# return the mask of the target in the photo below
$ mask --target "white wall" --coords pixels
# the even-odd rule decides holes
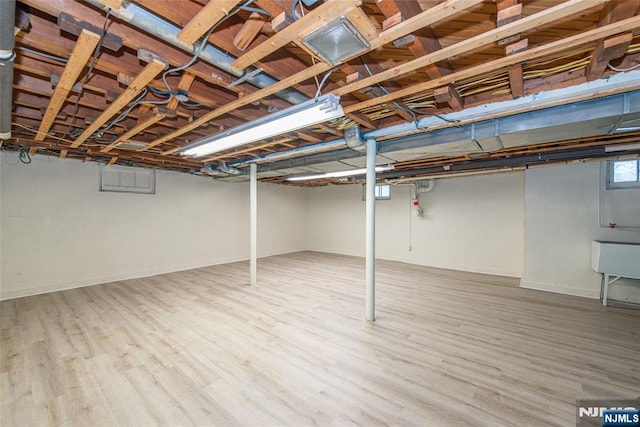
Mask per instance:
[[[0,295],[2,299],[31,294],[246,259],[249,253],[248,218],[248,183],[223,183],[207,178],[174,172],[158,171],[156,195],[98,192],[99,170],[97,164],[35,155],[30,165],[17,163],[16,153],[2,152],[0,199],[1,272]],[[262,256],[304,250],[306,246],[306,190],[260,183],[258,196],[259,218],[258,255]]]
[[[421,196],[425,216],[421,218],[411,216],[410,193],[409,187],[392,187],[391,200],[377,201],[376,257],[437,267],[518,277],[522,275],[523,251],[523,209],[523,174],[519,172],[508,173],[445,179],[439,179],[432,191]],[[312,250],[362,256],[364,252],[364,219],[365,211],[361,185],[340,186],[310,189],[308,195],[308,248]]]
[[[17,163],[16,153],[3,152],[0,159],[0,299],[240,260],[248,259],[248,183],[230,184],[185,174],[158,171],[156,195],[98,192],[98,164],[35,156],[31,165]],[[531,169],[521,172],[438,180],[433,191],[422,196],[424,218],[411,216],[409,187],[392,187],[392,200],[377,202],[377,257],[450,269],[522,277],[521,286],[598,298],[601,277],[589,267],[591,239],[640,242],[640,232],[598,227],[599,163],[586,164]],[[364,205],[361,185],[352,185],[307,189],[260,184],[258,254],[264,256],[307,249],[360,256],[364,256]],[[609,294],[612,299],[640,302],[640,287],[627,283],[613,285]]]
[[[604,228],[599,226],[599,203],[600,163],[590,163],[530,169],[525,172],[525,260],[521,286],[596,298],[600,296],[601,275],[594,272],[590,266],[590,246],[592,240],[608,240],[640,243],[640,231]],[[618,282],[610,288],[610,298],[618,300],[640,302],[640,286],[632,286],[630,279],[626,284]],[[629,209],[638,209],[640,190],[616,190],[628,192]]]

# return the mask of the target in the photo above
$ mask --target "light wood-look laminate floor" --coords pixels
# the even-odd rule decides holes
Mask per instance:
[[[236,263],[1,302],[1,426],[266,425],[359,425],[474,426],[575,425],[575,399],[581,397],[637,397],[640,393],[640,310],[602,307],[598,301],[517,288],[515,279],[452,272],[386,261],[378,261],[377,322],[369,323],[364,320],[364,261],[359,258],[304,252],[259,260],[259,286],[248,287],[247,263]]]

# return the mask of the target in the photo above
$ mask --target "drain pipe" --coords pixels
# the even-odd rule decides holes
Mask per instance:
[[[12,109],[13,77],[13,73],[15,53],[14,51],[15,43],[15,0],[0,0],[0,139],[5,140],[11,138],[11,126],[12,121],[11,114]]]
[[[177,36],[182,29],[168,22],[162,18],[131,2],[124,2],[119,9],[111,9],[111,15],[186,52],[193,53],[195,49],[194,45],[187,44],[179,40]],[[246,81],[260,88],[268,87],[279,81],[263,73],[254,74],[258,70],[254,67],[248,67],[244,72],[231,66],[236,58],[208,43],[199,55],[200,59],[223,70],[236,77],[246,77]],[[292,104],[298,104],[309,100],[306,96],[294,90],[286,89],[274,94]],[[106,12],[110,7],[98,0],[83,0],[89,4]],[[0,0],[3,4],[6,0]]]

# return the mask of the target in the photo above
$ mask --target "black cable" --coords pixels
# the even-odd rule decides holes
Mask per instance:
[[[111,11],[111,8],[108,8],[107,11],[101,34],[100,39],[93,53],[93,57],[86,75],[82,82],[82,86],[88,82],[92,74],[104,41]],[[74,108],[73,118],[67,130],[63,136],[65,138],[70,135],[70,133],[75,124],[79,110],[79,104],[82,93],[78,93]]]
[[[253,12],[264,15],[268,17],[272,17],[270,13],[262,9],[254,7],[249,7],[245,5],[253,2],[253,0],[250,1],[246,2],[244,6],[240,6],[240,9],[245,11],[252,12]]]
[[[292,3],[291,10],[291,14],[293,21],[296,21],[298,19],[296,15],[296,10],[295,12],[296,7],[300,4],[301,0],[294,0]]]
[[[20,147],[18,151],[20,163],[21,162],[24,164],[30,164],[32,160],[29,154],[29,148],[27,147]]]

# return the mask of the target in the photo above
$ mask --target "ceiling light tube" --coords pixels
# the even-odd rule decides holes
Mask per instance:
[[[366,173],[366,168],[359,168],[361,169],[356,169],[341,171],[321,173],[318,174],[302,175],[286,177],[285,179],[292,182],[317,179],[346,177],[349,176],[362,175]],[[375,168],[376,172],[382,172],[394,169],[394,165],[382,165]]]
[[[181,154],[187,156],[200,157],[259,141],[341,117],[345,114],[339,102],[340,98],[332,94],[327,94],[259,119],[217,134],[206,137],[183,148]]]

